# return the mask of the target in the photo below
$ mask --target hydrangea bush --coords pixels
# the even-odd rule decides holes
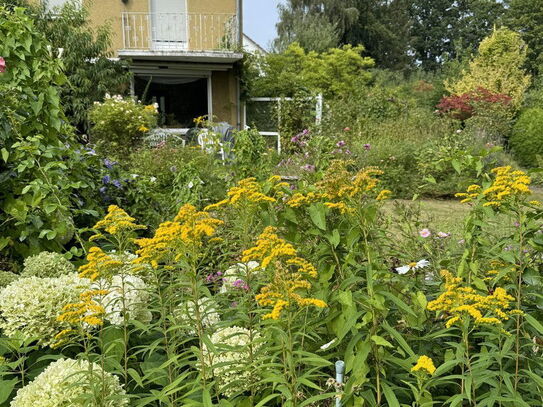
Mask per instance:
[[[0,291],[0,328],[6,336],[20,338],[24,340],[36,340],[40,346],[47,346],[53,344],[55,336],[68,326],[57,319],[65,305],[78,302],[81,293],[90,288],[90,280],[80,278],[75,272],[57,277],[42,278],[38,277],[25,277],[16,280]]]
[[[57,277],[74,272],[75,268],[64,256],[58,253],[48,252],[45,251],[33,256],[27,257],[24,262],[24,268],[22,274],[23,276],[28,277],[33,276],[42,278],[49,277]]]
[[[197,309],[193,300],[189,300],[179,306],[175,311],[175,315],[179,323],[185,331],[191,334],[195,334],[196,320],[199,318],[203,328],[209,328],[213,329],[220,321],[220,316],[217,310],[218,306],[211,298],[201,298],[198,302],[198,314],[196,311]]]
[[[144,281],[139,277],[126,274],[119,274],[113,276],[110,281],[100,281],[92,286],[96,289],[106,290],[107,294],[94,299],[105,308],[105,313],[104,319],[113,325],[121,326],[125,320],[137,320],[143,322],[148,322],[152,319],[152,315],[148,308],[150,296],[149,289]]]
[[[252,332],[245,328],[237,326],[232,326],[217,330],[210,338],[210,341],[213,345],[213,350],[206,345],[203,346],[203,360],[212,370],[214,377],[218,380],[220,391],[227,396],[240,392],[246,391],[259,380],[256,366],[250,366],[250,361],[254,359],[254,355],[260,350],[263,345],[262,336],[257,332]]]
[[[7,286],[8,285],[19,278],[20,276],[12,272],[6,271],[1,271],[0,269],[0,289]]]
[[[117,377],[108,372],[104,372],[98,364],[89,362],[85,360],[59,359],[51,364],[29,384],[19,390],[9,406],[14,407],[58,407],[62,406],[71,407],[87,407],[91,406],[110,407],[117,407],[128,406],[128,401],[125,390],[121,386]]]

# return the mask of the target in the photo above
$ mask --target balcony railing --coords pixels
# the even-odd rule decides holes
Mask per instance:
[[[170,51],[204,51],[235,50],[239,42],[239,30],[238,19],[235,14],[164,13],[140,13],[133,12],[122,14],[124,50]]]

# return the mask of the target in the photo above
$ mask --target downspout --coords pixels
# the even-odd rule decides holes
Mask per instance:
[[[242,50],[243,44],[243,0],[237,0],[237,7],[238,29],[238,49]],[[237,102],[236,106],[237,120],[237,127],[239,130],[243,130],[242,126],[241,109],[241,87],[239,74],[236,79],[236,94]]]

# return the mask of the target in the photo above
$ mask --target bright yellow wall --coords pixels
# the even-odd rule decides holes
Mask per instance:
[[[187,7],[189,13],[223,13],[236,14],[236,6],[237,0],[187,0]]]

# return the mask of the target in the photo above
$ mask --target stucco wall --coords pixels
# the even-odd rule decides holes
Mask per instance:
[[[232,70],[224,71],[213,72],[212,77],[212,85],[213,101],[212,105],[213,111],[213,115],[217,117],[213,120],[225,121],[236,127],[237,125],[237,111],[236,107],[237,101],[237,82],[234,74]]]
[[[210,16],[220,14],[236,14],[237,8],[237,0],[186,0],[189,16],[189,49],[194,50],[217,49],[224,43],[229,17],[225,16]],[[92,23],[97,26],[107,23],[111,26],[112,34],[112,47],[115,52],[124,47],[123,40],[123,33],[121,12],[140,12],[145,13],[150,11],[150,0],[129,0],[125,3],[121,0],[84,0],[84,4],[89,10]],[[136,17],[134,25],[139,31],[139,37],[149,37],[149,28],[145,18]]]

